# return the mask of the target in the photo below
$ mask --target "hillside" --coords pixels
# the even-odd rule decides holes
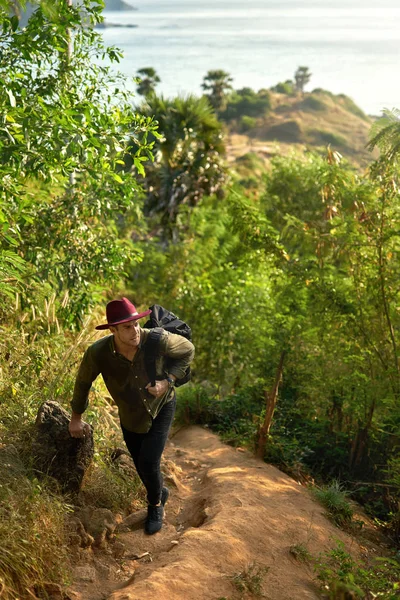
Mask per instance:
[[[286,154],[294,148],[324,148],[328,145],[359,166],[364,166],[378,155],[370,152],[366,148],[369,133],[373,118],[368,116],[346,95],[336,95],[324,90],[315,90],[311,93],[307,93],[303,96],[275,93],[271,93],[271,109],[264,117],[255,119],[252,128],[237,122],[228,124],[227,150],[230,163],[249,152],[254,152],[264,159],[268,159],[276,154]]]
[[[363,537],[358,539],[338,529],[326,518],[323,508],[313,500],[308,490],[274,467],[256,459],[247,451],[230,447],[220,442],[217,436],[205,429],[193,426],[178,431],[167,447],[163,468],[172,493],[167,506],[165,524],[161,532],[150,538],[143,533],[144,509],[136,511],[119,524],[116,529],[118,542],[106,549],[82,550],[74,572],[74,582],[69,591],[69,598],[76,600],[138,600],[143,598],[177,600],[234,600],[263,597],[271,600],[316,599],[322,596],[314,565],[319,561],[328,565],[330,553],[341,544],[354,561],[369,561],[379,553],[375,531],[365,518]],[[130,462],[124,455],[121,466]]]

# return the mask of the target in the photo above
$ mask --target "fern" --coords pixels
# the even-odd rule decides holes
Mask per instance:
[[[371,129],[371,136],[370,141],[367,146],[371,150],[377,147],[380,148],[383,153],[385,158],[391,161],[400,153],[400,109],[385,109],[383,112],[383,117],[374,124]]]

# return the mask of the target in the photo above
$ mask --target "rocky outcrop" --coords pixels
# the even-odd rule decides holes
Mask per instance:
[[[42,404],[39,409],[36,421],[36,432],[32,446],[32,452],[35,470],[43,474],[49,475],[58,481],[63,492],[69,494],[76,494],[80,489],[84,475],[93,458],[94,451],[93,433],[91,427],[89,433],[82,439],[72,438],[69,433],[68,426],[70,418],[68,413],[57,402],[49,401]]]

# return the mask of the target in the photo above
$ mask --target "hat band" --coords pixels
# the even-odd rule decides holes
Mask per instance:
[[[136,312],[128,314],[129,315],[122,316],[118,318],[118,319],[114,321],[109,323],[110,325],[117,324],[121,321],[125,320],[131,317],[133,317],[139,315],[139,314],[136,310]]]

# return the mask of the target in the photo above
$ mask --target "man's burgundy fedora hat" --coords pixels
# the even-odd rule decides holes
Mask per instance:
[[[126,298],[124,297],[120,300],[114,300],[108,303],[106,307],[106,311],[107,323],[96,327],[97,330],[103,330],[116,325],[140,319],[148,315],[153,311],[147,310],[141,313],[137,313],[136,307]]]

